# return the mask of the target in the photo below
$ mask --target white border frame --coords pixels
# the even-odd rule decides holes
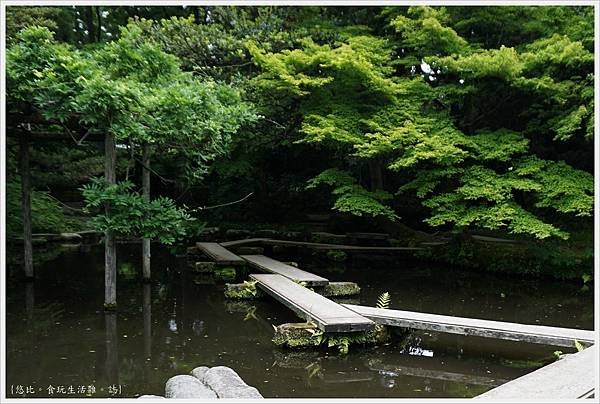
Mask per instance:
[[[600,342],[599,328],[600,324],[599,299],[600,293],[600,207],[600,101],[598,96],[600,91],[600,32],[600,5],[597,1],[587,0],[521,0],[485,0],[481,1],[467,0],[426,1],[422,0],[404,1],[382,0],[326,0],[322,1],[308,0],[237,0],[204,1],[192,0],[186,1],[174,0],[14,0],[3,0],[0,6],[0,169],[0,323],[0,402],[9,404],[13,403],[54,403],[64,401],[71,403],[102,403],[118,401],[124,403],[140,403],[146,400],[133,399],[59,398],[46,399],[30,398],[6,398],[6,268],[6,256],[5,211],[6,142],[5,75],[6,41],[5,22],[7,6],[59,6],[82,5],[122,6],[131,5],[163,5],[176,6],[180,5],[281,6],[385,6],[420,5],[443,6],[498,6],[505,5],[528,6],[542,5],[549,6],[594,6],[595,48],[594,84],[595,126],[594,138],[595,162],[594,166],[595,198],[594,221],[595,225],[594,238],[594,288],[595,292],[594,309],[594,329],[596,333],[596,345]],[[416,399],[275,399],[253,400],[217,400],[218,403],[261,403],[270,402],[293,403],[339,403],[356,402],[379,403],[412,403],[416,401],[429,403],[470,402],[472,399]],[[505,402],[557,403],[572,402],[576,400],[487,400],[483,402]],[[595,401],[600,397],[600,359],[595,365],[596,386],[595,391]],[[168,403],[200,403],[197,399],[169,399]],[[157,403],[161,401],[151,400]]]

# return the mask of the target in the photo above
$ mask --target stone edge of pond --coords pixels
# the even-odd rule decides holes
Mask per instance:
[[[183,398],[204,399],[226,398],[235,399],[239,398],[252,399],[262,399],[263,397],[256,388],[247,384],[243,380],[233,369],[223,366],[218,366],[210,368],[205,366],[200,366],[192,370],[189,375],[177,375],[169,378],[165,384],[165,396],[151,395],[142,395],[137,399],[163,399],[168,398],[185,399]]]

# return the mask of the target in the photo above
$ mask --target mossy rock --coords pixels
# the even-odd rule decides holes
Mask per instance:
[[[337,348],[340,353],[344,354],[348,353],[349,347],[355,345],[369,345],[381,343],[387,341],[390,337],[387,327],[378,324],[374,329],[363,332],[339,333],[324,333],[314,324],[309,322],[307,323],[287,323],[276,327],[273,342],[277,345],[296,349],[301,348],[318,347]]]
[[[194,272],[203,273],[212,273],[216,271],[217,266],[215,262],[209,262],[201,261],[199,262],[195,262],[193,266],[193,270]]]
[[[287,323],[276,327],[274,336],[272,341],[277,345],[293,348],[316,347],[320,345],[322,341],[322,332],[314,325],[310,323]]]
[[[359,295],[361,290],[357,283],[351,282],[331,282],[325,286],[320,290],[316,291],[323,296],[328,297],[351,296]]]
[[[239,284],[234,284],[226,283],[224,293],[227,298],[232,299],[237,299],[242,300],[249,299],[253,299],[261,297],[260,292],[257,288],[255,281],[246,281]]]
[[[236,269],[232,267],[224,267],[220,268],[216,268],[214,272],[215,279],[221,280],[228,281],[234,280],[236,277]]]

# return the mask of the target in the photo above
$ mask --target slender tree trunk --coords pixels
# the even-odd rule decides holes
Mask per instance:
[[[108,230],[105,233],[105,297],[104,308],[110,310],[116,308],[116,243],[114,231]],[[114,134],[110,133],[105,136],[105,178],[108,184],[112,185],[116,184],[116,150]],[[108,203],[105,207],[106,214],[110,216],[111,207]]]
[[[94,6],[87,6],[83,7],[83,11],[84,17],[87,33],[87,39],[88,43],[93,43],[96,39],[94,23]]]
[[[26,279],[32,281],[34,278],[32,246],[31,211],[31,189],[30,176],[29,153],[29,143],[26,135],[21,135],[20,140],[20,168],[21,190],[21,204],[23,228],[24,252],[24,269]]]
[[[150,201],[150,152],[151,154],[150,145],[146,143],[143,146],[143,151],[142,162],[143,166],[142,171],[142,182],[143,196],[146,201]],[[143,272],[143,279],[147,281],[151,279],[151,240],[147,238],[144,238],[142,244]]]
[[[382,190],[384,185],[383,182],[383,170],[381,161],[378,159],[371,159],[368,163],[369,167],[369,171],[371,183],[371,190],[373,191],[378,190]]]
[[[100,42],[101,41],[102,29],[102,21],[100,5],[95,7],[97,22],[97,39],[96,37],[97,42]]]

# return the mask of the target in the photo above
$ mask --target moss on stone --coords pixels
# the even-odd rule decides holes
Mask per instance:
[[[214,272],[214,275],[216,279],[227,281],[234,280],[236,276],[236,269],[232,267],[224,267],[220,268],[216,268]]]
[[[210,262],[200,261],[195,263],[193,266],[193,270],[194,272],[203,273],[211,273],[215,272],[216,268],[216,263],[214,262]]]
[[[317,291],[322,295],[328,297],[348,296],[352,296],[360,294],[360,288],[357,283],[351,282],[330,282],[329,284],[325,285],[322,289]]]
[[[228,283],[225,285],[225,289],[224,293],[227,298],[234,299],[254,299],[259,297],[259,291],[256,287],[256,281],[245,281],[240,284],[232,284]]]
[[[331,348],[337,348],[342,355],[348,353],[350,346],[357,345],[368,345],[381,343],[386,341],[390,338],[390,334],[385,326],[378,325],[372,330],[364,332],[338,333],[324,333],[317,328],[315,324],[310,322],[306,323],[293,323],[283,324],[275,328],[275,333],[273,341],[276,345],[292,348],[324,347]]]

